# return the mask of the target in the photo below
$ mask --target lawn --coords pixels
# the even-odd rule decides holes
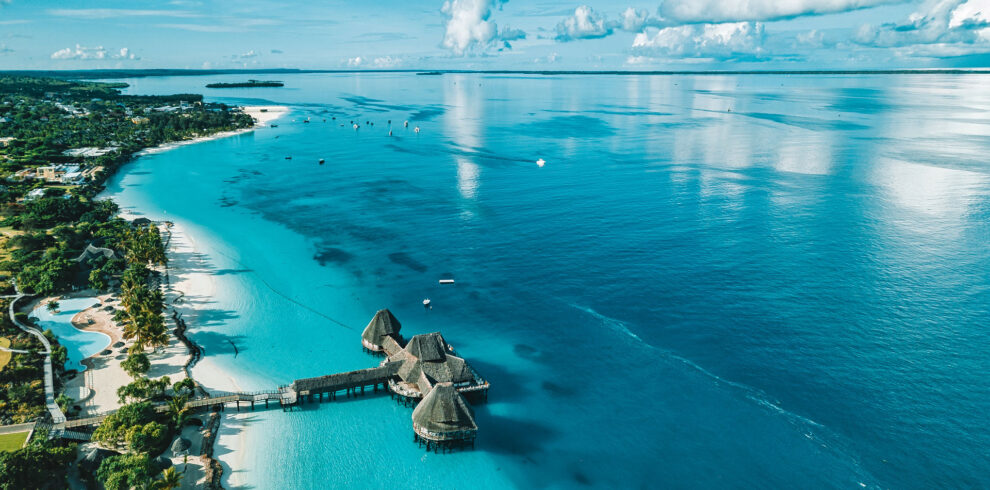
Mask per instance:
[[[0,434],[0,451],[13,451],[22,447],[29,433],[30,432],[26,431],[22,432],[7,434]]]
[[[0,351],[0,371],[9,363],[11,359],[12,353],[7,351]],[[0,337],[0,347],[10,347],[11,343],[9,339],[4,337]]]

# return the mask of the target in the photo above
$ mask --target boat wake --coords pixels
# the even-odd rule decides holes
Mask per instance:
[[[647,342],[630,329],[625,322],[602,314],[591,308],[560,300],[569,306],[590,315],[612,331],[620,333],[636,341],[642,346],[659,353],[670,360],[680,363],[718,383],[729,387],[739,392],[746,399],[769,411],[782,416],[806,438],[817,443],[823,448],[832,450],[852,463],[857,472],[860,487],[881,488],[874,478],[860,465],[859,458],[853,455],[842,441],[841,436],[819,423],[809,418],[785,409],[776,402],[771,400],[770,396],[761,390],[742,383],[726,379],[686,358]],[[863,482],[874,482],[868,484]]]

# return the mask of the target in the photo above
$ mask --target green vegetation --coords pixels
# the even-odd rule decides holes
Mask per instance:
[[[29,431],[5,434],[0,434],[0,452],[10,452],[21,448],[26,440],[29,433]]]
[[[150,369],[150,362],[147,355],[142,352],[131,352],[125,360],[121,364],[122,367],[131,377],[136,378],[143,375],[145,373]]]
[[[0,372],[10,362],[12,355],[9,351],[0,350]],[[11,340],[5,337],[0,337],[0,347],[9,348],[11,344]]]
[[[8,452],[0,452],[0,490],[42,489],[53,488],[67,488],[66,476],[66,470],[70,462],[74,459],[75,445],[60,445],[53,441],[49,441],[46,433],[36,433],[31,442],[25,447]]]
[[[112,201],[96,199],[106,178],[143,148],[254,125],[250,116],[221,104],[204,103],[201,95],[130,96],[119,93],[126,85],[0,75],[0,292],[13,293],[13,279],[25,294],[53,295],[88,286],[102,291],[120,290],[121,307],[113,316],[123,327],[125,337],[135,341],[123,366],[135,380],[118,391],[121,401],[134,401],[107,418],[94,434],[94,440],[127,453],[105,459],[94,476],[108,488],[176,488],[178,475],[153,466],[150,457],[162,453],[187,416],[183,404],[194,386],[178,382],[174,390],[180,398],[168,399],[169,378],[150,380],[144,376],[150,365],[144,349],[168,345],[168,334],[163,314],[164,300],[154,266],[164,266],[167,260],[160,232],[153,224],[135,225],[117,217],[118,207]],[[0,335],[10,339],[11,347],[32,353],[8,355],[0,376],[0,423],[14,423],[46,418],[40,341],[19,330],[7,316],[1,315]],[[64,488],[64,470],[75,450],[43,442],[0,457],[0,488]],[[63,373],[67,352],[49,332],[44,332],[53,343],[52,360],[56,376]],[[169,403],[168,412],[156,413],[150,402]],[[65,409],[71,408],[72,399],[63,395],[56,400]],[[0,312],[7,309],[9,299],[0,299]],[[16,313],[20,322],[29,323],[25,313]]]
[[[240,88],[263,87],[283,87],[284,83],[280,81],[269,81],[253,80],[253,79],[246,82],[223,82],[211,83],[206,85],[207,88]]]
[[[43,380],[43,357],[37,354],[22,354],[5,352],[9,357],[7,364],[0,372],[0,423],[5,424],[23,423],[34,420],[46,413]],[[0,334],[11,340],[9,348],[39,352],[42,346],[36,338],[24,333],[14,325],[6,314],[1,314],[0,319]],[[6,312],[9,299],[2,299],[0,303],[3,312]]]

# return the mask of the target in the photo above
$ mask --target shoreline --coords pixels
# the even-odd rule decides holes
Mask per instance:
[[[242,108],[244,113],[250,115],[255,121],[255,126],[228,131],[225,131],[197,137],[181,141],[167,143],[154,147],[144,149],[133,154],[134,158],[146,155],[150,155],[160,153],[184,146],[209,141],[230,137],[251,132],[261,127],[265,127],[270,122],[278,119],[290,111],[287,106],[272,105],[270,106],[243,106]]]
[[[164,270],[165,315],[172,324],[171,336],[186,350],[182,367],[183,374],[192,379],[201,393],[213,390],[241,391],[234,374],[210,362],[206,350],[189,336],[189,328],[197,326],[201,305],[211,301],[216,291],[216,282],[207,264],[208,256],[184,224],[173,221],[154,220],[160,225],[162,234],[167,236],[166,251],[168,262]],[[207,432],[201,440],[199,453],[202,467],[197,473],[200,481],[183,484],[183,488],[196,487],[212,487],[214,483],[227,484],[232,475],[232,465],[213,456],[214,447],[223,433],[229,434],[230,420],[221,412],[212,410],[202,415]],[[160,153],[183,146],[248,133],[286,115],[289,111],[288,106],[244,106],[243,111],[255,118],[255,126],[163,145],[135,153],[134,158]],[[230,449],[246,448],[246,435],[243,430],[236,430],[234,440],[225,442]],[[146,216],[137,209],[121,209],[117,216],[129,220]],[[193,373],[194,366],[202,366],[204,360],[209,369],[200,369]],[[182,332],[182,339],[175,332],[180,328]],[[237,454],[244,455],[238,449]]]

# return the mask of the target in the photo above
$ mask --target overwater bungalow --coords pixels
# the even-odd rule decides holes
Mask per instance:
[[[469,445],[473,447],[478,428],[474,419],[473,410],[464,398],[454,387],[452,383],[440,383],[433,387],[413,411],[412,418],[415,442],[426,445],[427,450],[446,449],[459,446]]]
[[[362,333],[362,344],[365,349],[378,353],[385,351],[383,346],[386,337],[390,337],[394,341],[401,342],[401,337],[399,333],[401,326],[400,322],[396,318],[388,309],[382,309],[377,312]]]
[[[442,383],[451,383],[457,390],[476,391],[472,388],[487,384],[475,373],[464,359],[455,355],[453,350],[439,332],[413,336],[404,348],[395,352],[390,352],[386,363],[401,363],[394,377],[388,381],[390,389],[402,399],[411,402],[423,398],[433,386]]]

